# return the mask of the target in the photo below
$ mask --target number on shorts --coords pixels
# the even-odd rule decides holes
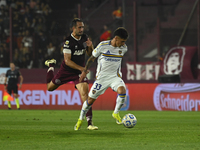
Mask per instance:
[[[96,82],[96,87],[93,89],[99,90],[100,90],[100,89],[102,85],[97,83]]]

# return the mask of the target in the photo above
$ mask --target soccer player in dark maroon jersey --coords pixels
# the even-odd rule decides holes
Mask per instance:
[[[47,87],[48,91],[53,91],[59,87],[61,85],[71,81],[74,83],[80,94],[81,98],[83,102],[87,100],[88,96],[89,89],[88,84],[88,80],[86,77],[83,82],[79,82],[79,76],[82,72],[84,70],[85,60],[85,53],[89,56],[91,56],[93,48],[93,44],[92,43],[89,39],[87,35],[83,33],[84,29],[84,24],[82,20],[78,18],[75,18],[71,23],[72,32],[70,36],[67,37],[65,42],[63,48],[64,59],[57,74],[54,77],[54,65],[56,64],[56,60],[55,59],[47,60],[45,61],[45,65],[49,67],[48,71],[47,72]],[[90,130],[97,130],[98,128],[99,127],[93,125],[92,120],[92,109],[90,109],[86,115],[87,121],[88,121],[88,125],[87,129]]]

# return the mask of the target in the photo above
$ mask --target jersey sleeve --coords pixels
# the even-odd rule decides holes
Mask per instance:
[[[8,77],[8,71],[7,69],[6,74],[5,76]]]
[[[102,47],[102,43],[99,43],[97,47],[92,51],[92,55],[97,58],[101,53]]]
[[[71,52],[69,40],[66,40],[63,46],[63,53],[66,53],[71,54],[73,52]]]

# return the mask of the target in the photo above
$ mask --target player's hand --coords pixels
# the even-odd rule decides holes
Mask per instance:
[[[93,45],[91,40],[88,38],[86,42],[87,46],[90,47]]]
[[[89,73],[88,69],[87,71],[82,71],[82,72],[79,78],[79,82],[82,82],[86,77],[87,73]]]
[[[19,88],[20,90],[22,86],[22,85],[20,83]]]

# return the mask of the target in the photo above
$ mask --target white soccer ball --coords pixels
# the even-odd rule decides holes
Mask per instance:
[[[136,125],[137,121],[136,117],[134,115],[129,113],[130,114],[126,114],[123,118],[122,121],[124,126],[127,128],[132,128]]]

